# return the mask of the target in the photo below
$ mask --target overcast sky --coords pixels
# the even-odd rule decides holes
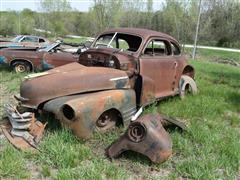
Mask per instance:
[[[0,11],[13,10],[19,11],[25,8],[28,8],[34,11],[38,11],[39,9],[39,0],[0,0]],[[74,8],[80,11],[88,11],[89,7],[91,7],[93,3],[93,0],[69,0],[70,3],[72,8]],[[159,9],[163,0],[154,0],[153,3],[154,10]]]

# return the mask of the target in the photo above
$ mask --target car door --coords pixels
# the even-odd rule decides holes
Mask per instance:
[[[139,60],[140,62],[140,74],[141,74],[143,78],[147,78],[151,80],[154,84],[155,92],[155,98],[159,98],[167,96],[174,94],[175,88],[175,81],[176,75],[177,61],[173,58],[171,50],[171,46],[168,40],[157,38],[151,38],[143,49],[142,54]]]

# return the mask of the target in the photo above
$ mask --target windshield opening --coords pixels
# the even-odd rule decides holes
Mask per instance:
[[[24,36],[18,36],[16,37],[11,40],[11,41],[17,43],[15,42],[19,42],[22,38]]]
[[[133,52],[137,52],[142,42],[142,41],[141,37],[133,35],[128,34],[118,33],[117,32],[115,33],[105,34],[100,36],[96,41],[93,46],[93,47],[97,48],[101,47],[110,48],[114,48],[129,51]]]

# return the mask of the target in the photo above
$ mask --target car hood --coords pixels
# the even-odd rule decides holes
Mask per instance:
[[[88,67],[81,65],[78,63],[72,63],[44,72],[27,76],[25,81],[21,84],[20,91],[20,95],[19,99],[23,106],[27,107],[36,108],[42,103],[55,98],[68,95],[83,93],[87,92],[104,90],[126,88],[130,88],[128,75],[123,71],[115,69],[99,67]]]

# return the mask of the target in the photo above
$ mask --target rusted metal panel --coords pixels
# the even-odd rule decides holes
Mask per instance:
[[[129,34],[139,36],[142,38],[142,42],[139,49],[143,49],[145,45],[147,40],[151,37],[156,37],[168,39],[176,43],[180,47],[177,40],[171,36],[167,34],[160,32],[147,29],[137,28],[114,28],[105,31],[99,34],[95,40],[92,44],[93,45],[94,45],[96,41],[101,35],[105,34],[116,33],[114,32]],[[133,56],[138,57],[141,55],[142,51],[140,50],[141,51],[133,52],[132,54]]]
[[[47,70],[51,69],[55,67],[61,66],[69,63],[76,62],[78,61],[79,55],[80,54],[74,54],[66,52],[60,52],[56,53],[46,53],[43,55],[42,62],[46,63],[45,66],[43,64],[41,68],[43,70]]]
[[[26,62],[31,66],[31,70],[37,69],[40,70],[46,70],[73,62],[75,62],[78,60],[79,54],[75,53],[63,52],[57,52],[59,51],[53,52],[48,52],[39,50],[36,48],[25,47],[27,48],[5,48],[0,50],[0,64],[7,64],[12,67],[13,67],[15,62],[17,62],[21,61]],[[51,51],[56,48],[58,47],[58,45],[51,50]]]
[[[84,94],[68,96],[57,98],[48,102],[44,105],[43,110],[55,114],[56,119],[60,120],[63,125],[68,127],[73,130],[74,134],[81,138],[89,138],[94,130],[105,131],[104,125],[99,127],[96,122],[101,116],[104,112],[109,111],[118,112],[119,122],[115,122],[126,125],[129,123],[131,117],[136,111],[136,105],[135,92],[130,89],[128,90],[110,90]]]
[[[38,52],[35,50],[34,49],[28,50],[30,48],[24,49],[20,49],[22,50],[16,49],[11,49],[8,48],[0,50],[0,56],[5,57],[6,61],[7,64],[11,65],[11,63],[15,60],[25,60],[32,64],[34,67],[38,67],[39,66],[43,56],[44,52]]]
[[[19,113],[16,108],[10,105],[5,105],[5,110],[7,114],[9,121],[8,123],[5,123],[5,125],[1,126],[1,128],[5,136],[9,141],[12,145],[19,149],[24,150],[30,149],[31,150],[36,150],[38,144],[42,138],[46,124],[45,125],[41,123],[42,122],[36,120],[34,113],[30,112],[26,112],[22,114]]]
[[[115,142],[106,150],[107,154],[110,158],[115,158],[123,152],[129,150],[137,152],[142,154],[146,156],[153,162],[157,163],[161,163],[167,160],[171,156],[172,152],[172,142],[170,136],[162,126],[162,118],[158,115],[148,114],[139,118],[130,124],[127,130],[123,136],[122,136]]]
[[[108,68],[96,67],[86,67],[81,65],[77,63],[72,63],[65,66],[59,67],[47,72],[43,75],[30,79],[25,80],[22,84],[20,90],[20,96],[27,100],[22,102],[22,106],[37,108],[39,104],[51,99],[62,96],[80,93],[103,90],[114,89],[130,88],[128,75],[123,71]]]

